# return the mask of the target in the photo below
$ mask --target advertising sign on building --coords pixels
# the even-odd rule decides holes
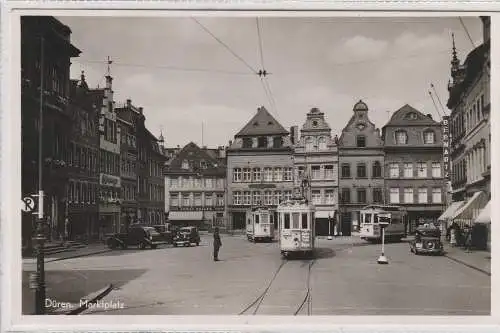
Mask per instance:
[[[204,207],[198,206],[170,206],[170,211],[220,211],[224,209],[224,207],[222,206],[202,206]]]
[[[450,158],[449,154],[450,150],[450,146],[451,138],[449,130],[449,116],[444,116],[442,122],[442,131],[443,153],[443,159],[444,175],[443,175],[446,180],[450,180]]]
[[[101,173],[100,176],[100,185],[107,186],[120,187],[121,183],[119,182],[121,181],[120,177],[110,175]]]

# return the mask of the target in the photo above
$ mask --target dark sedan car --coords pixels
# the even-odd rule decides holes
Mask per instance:
[[[174,237],[173,242],[174,247],[176,247],[180,245],[185,246],[190,246],[194,243],[197,247],[198,246],[200,242],[200,236],[197,228],[195,227],[183,227],[179,229]]]
[[[158,245],[166,243],[163,238],[153,227],[140,225],[131,225],[125,233],[118,233],[111,235],[107,238],[106,243],[110,249],[114,249],[120,247],[123,249],[127,248],[129,246],[139,246],[139,248],[144,249],[148,247],[155,249]]]
[[[419,227],[416,231],[415,239],[410,242],[410,251],[416,255],[421,254],[432,254],[443,255],[444,253],[443,245],[441,241],[441,233],[439,229],[433,226],[425,226]]]

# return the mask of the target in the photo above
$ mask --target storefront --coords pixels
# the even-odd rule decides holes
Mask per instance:
[[[337,234],[337,226],[335,222],[336,221],[335,216],[335,210],[323,211],[320,210],[315,213],[315,229],[316,236],[329,236]]]
[[[478,235],[477,240],[479,246],[483,245],[481,243],[483,236],[486,243],[486,249],[491,252],[491,207],[490,205],[491,201],[489,201],[480,213],[474,222],[475,224]],[[486,232],[486,237],[484,237],[483,232]]]
[[[465,204],[465,201],[458,201],[451,203],[448,207],[441,215],[438,219],[438,222],[440,222],[441,230],[443,236],[447,236],[447,230],[451,223],[451,218],[456,212],[459,209]]]

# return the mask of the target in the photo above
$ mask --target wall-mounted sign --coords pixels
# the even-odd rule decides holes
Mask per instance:
[[[444,178],[447,180],[451,179],[450,178],[450,155],[449,157],[450,148],[451,136],[449,130],[449,116],[444,116],[442,122],[442,130],[443,152],[443,158],[444,174]]]
[[[211,207],[213,206],[205,207],[201,207],[193,206],[195,207],[187,206],[178,207],[174,206],[170,206],[169,209],[171,211],[223,211],[224,209],[224,207]]]
[[[107,186],[120,187],[121,185],[121,181],[120,177],[101,173],[100,176],[100,185]]]

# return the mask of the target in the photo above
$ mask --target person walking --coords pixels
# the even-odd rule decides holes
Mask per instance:
[[[219,250],[222,245],[221,238],[220,239],[219,228],[215,226],[214,231],[213,250],[213,260],[215,261],[219,261],[218,256]]]

